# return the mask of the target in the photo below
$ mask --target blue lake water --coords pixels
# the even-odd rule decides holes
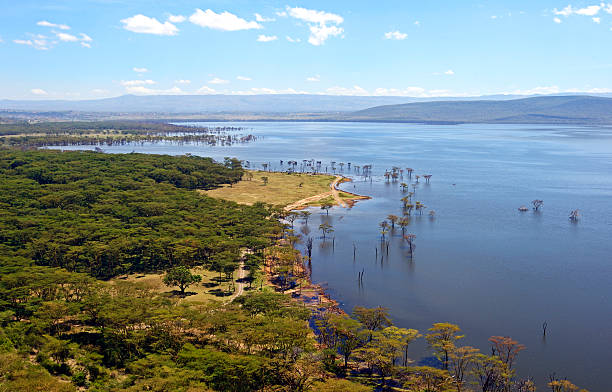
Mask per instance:
[[[138,152],[168,154],[195,154],[219,159],[230,156],[249,161],[260,169],[264,161],[274,169],[281,169],[280,160],[320,159],[326,167],[332,161],[362,165],[373,164],[373,178],[366,180],[345,165],[342,173],[355,179],[341,188],[373,197],[349,209],[334,207],[327,216],[315,208],[309,223],[310,236],[317,237],[313,254],[313,282],[323,284],[348,313],[355,306],[387,306],[396,325],[425,331],[434,322],[448,321],[460,325],[467,337],[462,342],[489,351],[487,339],[493,335],[510,336],[528,347],[519,357],[517,369],[521,377],[533,376],[541,388],[553,372],[593,391],[612,391],[612,239],[612,128],[506,125],[447,125],[255,122],[251,123],[203,125],[235,125],[249,128],[248,132],[260,137],[256,142],[225,147],[193,144],[145,143],[102,147],[106,152]],[[393,166],[414,168],[416,174],[433,174],[430,185],[421,179],[414,198],[429,207],[422,216],[413,216],[407,232],[416,234],[416,249],[411,260],[399,228],[392,233],[388,253],[375,250],[380,246],[379,224],[389,214],[402,215],[400,182],[415,182],[405,176],[396,183],[387,183],[382,174]],[[318,239],[318,225],[325,220],[334,225],[335,247]],[[535,199],[545,200],[540,212],[519,212],[517,208]],[[424,342],[411,348],[413,359],[419,361],[427,352]],[[579,208],[582,216],[576,224],[567,219],[571,210]],[[357,285],[357,272],[365,270],[363,286]],[[542,322],[549,323],[546,339],[542,338]],[[426,214],[431,208],[437,213],[433,219]],[[353,261],[353,243],[358,250]],[[298,229],[309,231],[299,222]]]

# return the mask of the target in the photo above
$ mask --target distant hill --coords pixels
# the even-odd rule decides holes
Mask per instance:
[[[379,121],[412,122],[485,123],[530,123],[593,124],[612,124],[612,98],[588,96],[541,96],[528,98],[500,101],[490,100],[468,101],[448,101],[426,102],[379,106],[354,112],[343,117],[346,121]]]
[[[323,113],[350,112],[369,108],[375,106],[410,103],[436,100],[436,98],[419,98],[388,96],[349,96],[302,94],[264,94],[262,95],[161,95],[147,96],[125,95],[113,98],[71,101],[65,100],[0,100],[0,110],[45,111],[55,112],[60,111],[139,113],[197,114],[232,113]],[[512,96],[495,96],[495,99],[506,99],[517,98]],[[475,99],[473,98],[447,98],[447,100],[462,99]]]

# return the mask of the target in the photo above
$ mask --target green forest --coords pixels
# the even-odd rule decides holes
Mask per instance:
[[[350,317],[337,309],[311,309],[273,286],[255,285],[233,301],[187,302],[173,292],[161,293],[134,282],[113,279],[127,274],[165,271],[168,284],[179,285],[186,267],[200,266],[231,276],[247,249],[250,275],[266,270],[289,279],[298,275],[303,258],[291,246],[293,231],[279,222],[280,210],[260,203],[248,206],[208,197],[196,191],[238,182],[244,173],[239,161],[227,158],[221,163],[201,157],[5,149],[0,151],[0,391],[354,391],[446,391],[527,392],[536,390],[531,379],[520,379],[513,369],[524,346],[508,337],[492,336],[486,353],[460,343],[463,337],[458,325],[438,322],[426,331],[395,327],[386,308],[355,308]],[[435,362],[427,366],[414,362],[409,348],[417,338],[426,340]],[[548,385],[553,392],[579,391],[570,381],[552,376]],[[188,276],[192,285],[200,281]]]

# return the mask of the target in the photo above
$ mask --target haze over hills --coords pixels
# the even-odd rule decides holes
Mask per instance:
[[[564,124],[612,124],[612,98],[602,96],[570,95],[523,97],[511,96],[492,96],[473,98],[451,98],[439,99],[400,97],[311,95],[289,94],[285,95],[203,95],[199,96],[179,95],[142,96],[126,95],[109,99],[74,101],[0,101],[0,117],[10,117],[22,119],[46,117],[65,120],[78,119],[122,118],[127,119],[134,118],[236,121],[243,120],[267,120],[286,121],[291,120],[318,121],[361,121],[439,123],[541,123]]]
[[[443,101],[380,106],[358,111],[346,116],[346,120],[357,121],[433,122],[482,123],[552,123],[575,124],[612,124],[612,98],[588,96],[542,96],[519,99],[500,101]]]
[[[399,96],[350,96],[307,94],[261,94],[259,95],[149,95],[145,96],[133,95],[127,95],[111,98],[88,100],[0,100],[0,109],[7,110],[42,111],[82,111],[86,112],[163,113],[262,113],[309,113],[351,112],[377,106],[441,100],[441,98],[419,98]],[[490,96],[474,98],[443,98],[447,100],[495,99],[500,100],[517,98],[521,96],[505,95]]]

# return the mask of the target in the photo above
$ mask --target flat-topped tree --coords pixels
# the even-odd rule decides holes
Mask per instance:
[[[305,210],[300,212],[300,216],[303,220],[306,225],[308,224],[308,218],[313,214],[309,211],[308,211]]]
[[[320,229],[323,235],[323,240],[325,240],[327,235],[328,234],[334,231],[332,225],[326,222],[323,223],[319,225],[319,231]]]
[[[201,281],[201,276],[199,275],[192,274],[188,268],[184,266],[179,266],[171,269],[167,271],[163,279],[164,284],[168,286],[178,286],[182,295],[185,295],[185,291],[189,286],[193,284]]]
[[[429,174],[423,175],[424,179],[425,177],[426,183],[428,183],[430,182],[430,178],[433,176]]]
[[[399,217],[393,214],[389,214],[387,217],[387,219],[391,222],[391,226],[393,230],[395,228],[395,224],[399,221]]]
[[[285,218],[291,225],[292,229],[294,227],[294,223],[295,221],[298,217],[298,213],[296,212],[289,212]]]
[[[329,215],[329,209],[333,207],[333,204],[330,202],[325,202],[321,205],[321,209],[325,210],[326,211],[326,215]]]

